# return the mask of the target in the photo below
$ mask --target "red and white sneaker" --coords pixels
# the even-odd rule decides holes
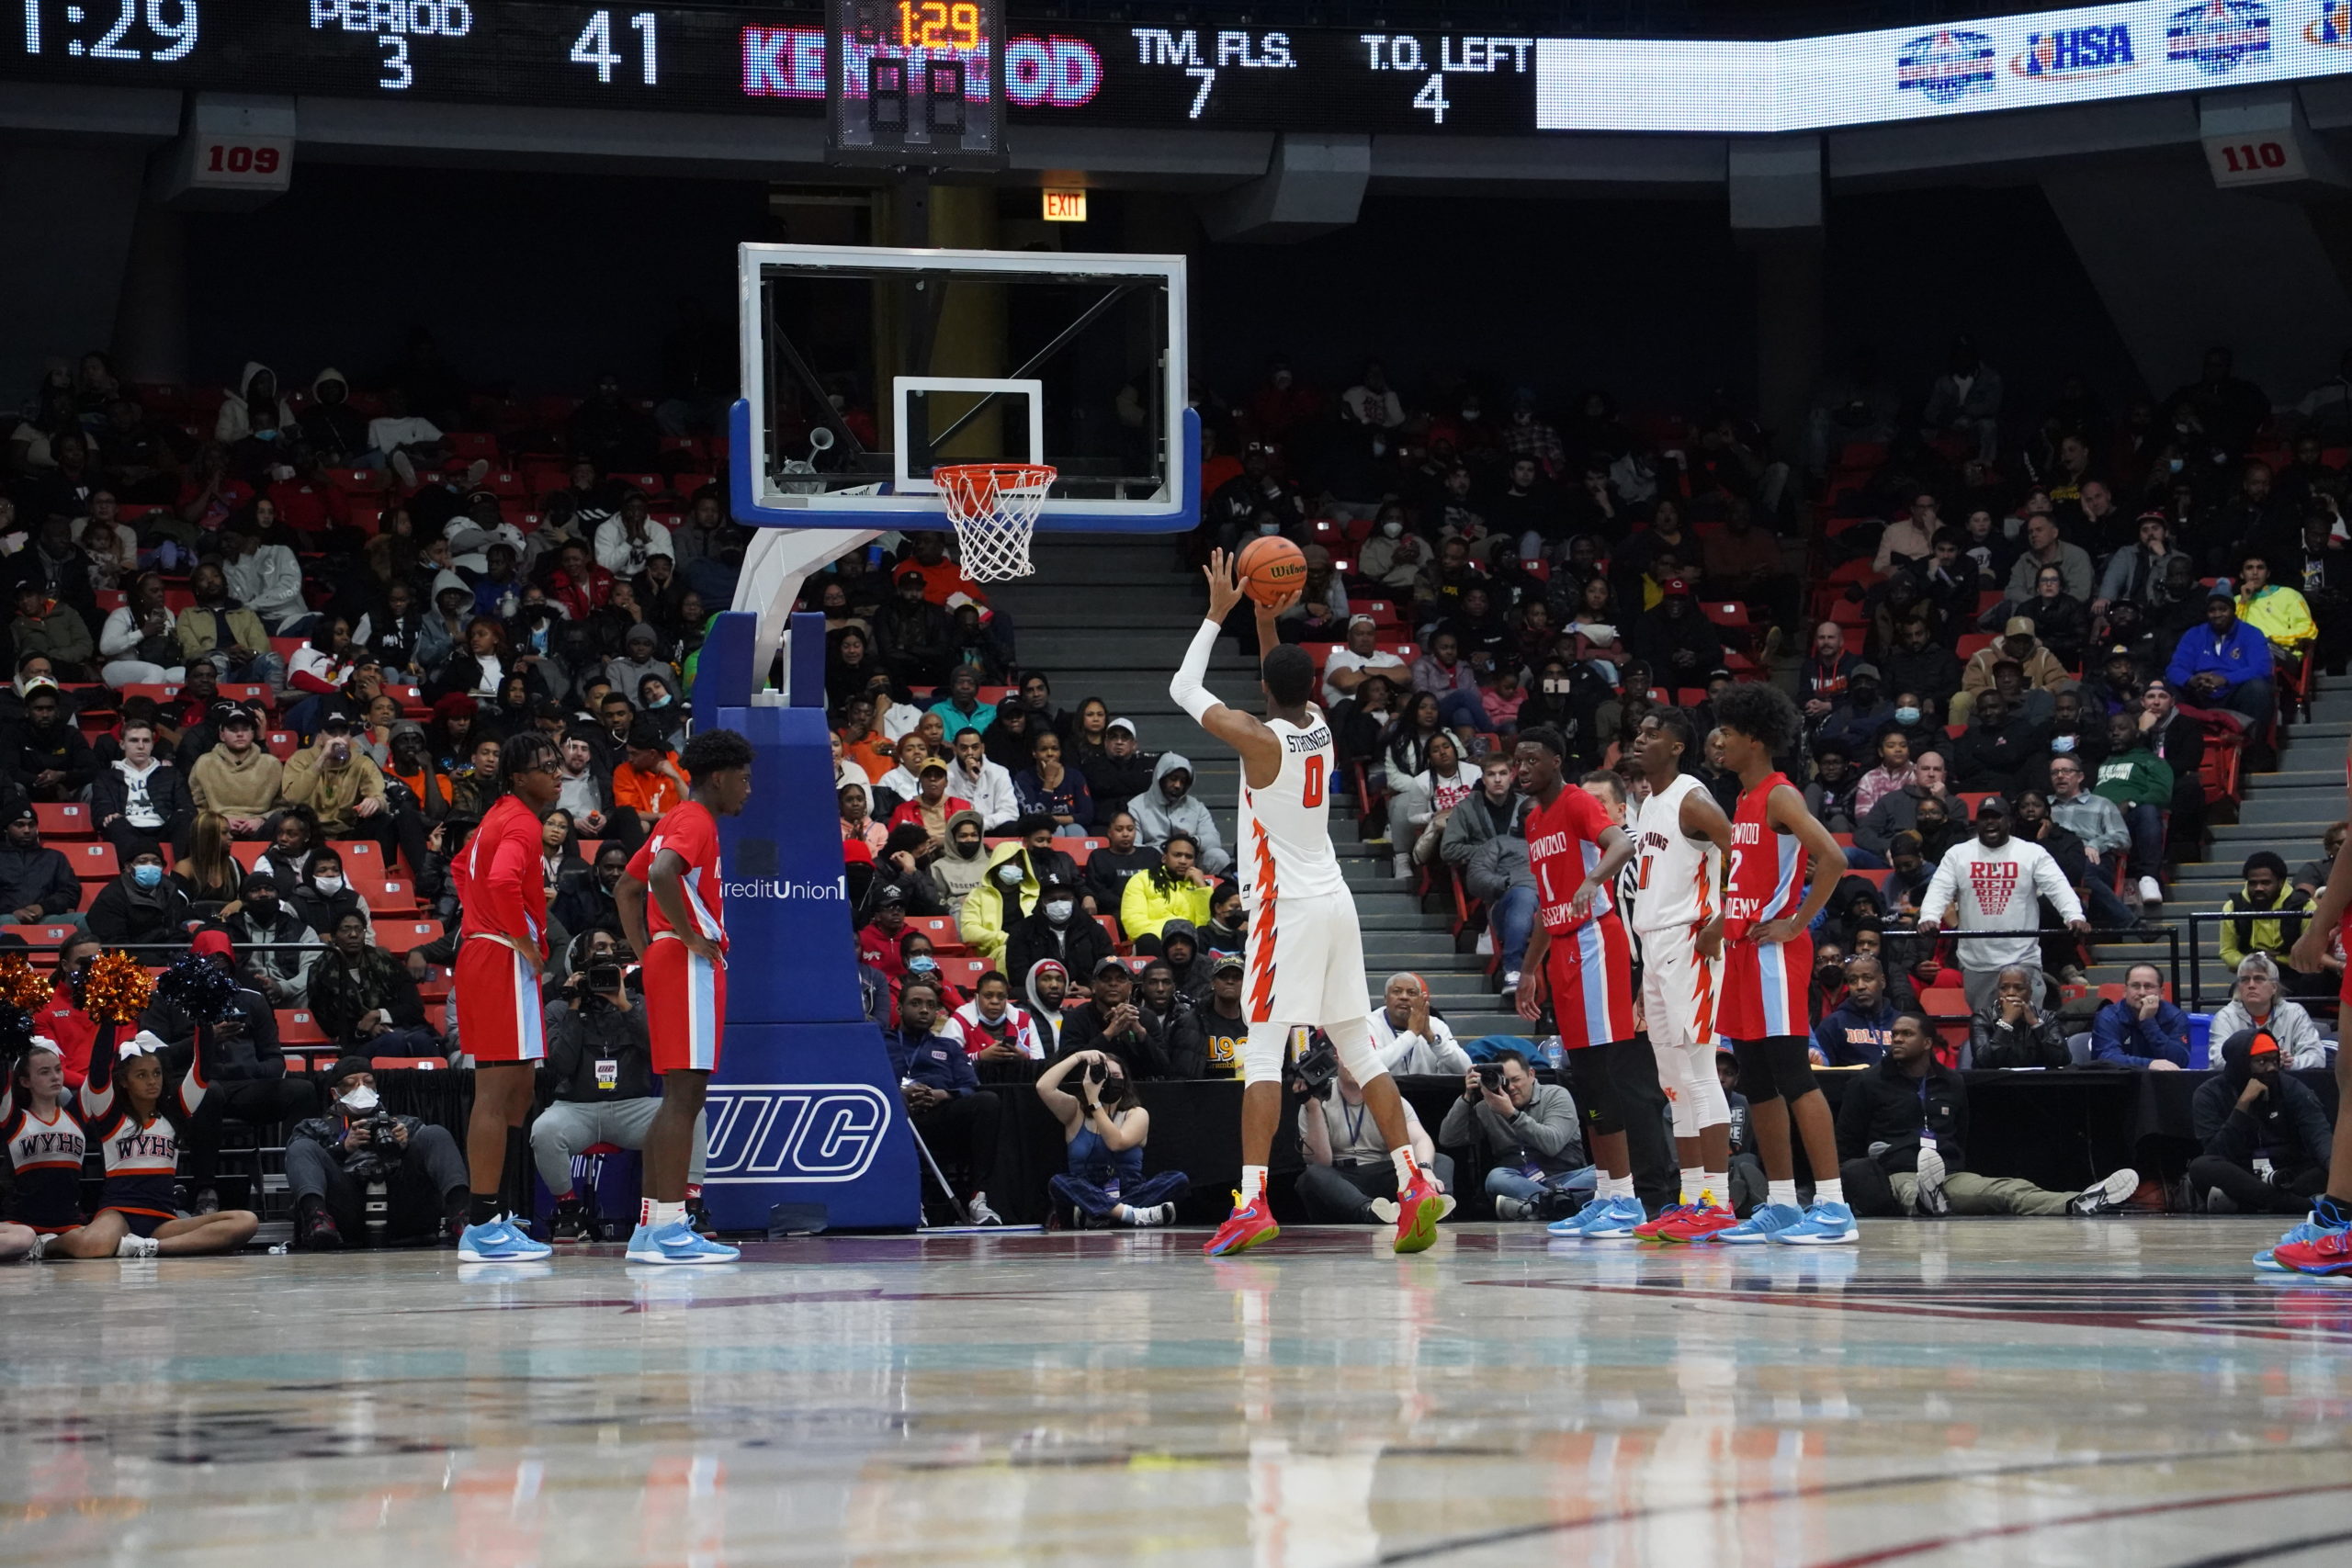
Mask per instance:
[[[1426,1171],[1417,1171],[1412,1182],[1396,1201],[1374,1200],[1371,1205],[1377,1217],[1393,1222],[1396,1227],[1393,1251],[1398,1254],[1418,1253],[1434,1245],[1439,1223],[1454,1210],[1456,1201],[1453,1196],[1440,1192]]]
[[[1657,1238],[1668,1243],[1690,1244],[1706,1241],[1720,1232],[1732,1228],[1740,1223],[1732,1210],[1723,1205],[1692,1205],[1656,1230]]]
[[[1234,1210],[1204,1248],[1204,1255],[1215,1258],[1244,1251],[1279,1235],[1279,1229],[1261,1191],[1245,1202],[1238,1189],[1234,1193]]]
[[[2312,1240],[2281,1244],[2272,1251],[2275,1261],[2288,1270],[2321,1276],[2352,1276],[2352,1231],[2330,1231]]]
[[[1632,1234],[1637,1240],[1657,1240],[1664,1226],[1692,1212],[1694,1206],[1677,1203],[1661,1211],[1659,1214],[1636,1226]]]

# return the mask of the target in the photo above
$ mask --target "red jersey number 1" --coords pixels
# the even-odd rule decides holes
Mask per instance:
[[[1302,806],[1309,809],[1319,807],[1325,800],[1325,759],[1319,754],[1308,756],[1306,762]]]

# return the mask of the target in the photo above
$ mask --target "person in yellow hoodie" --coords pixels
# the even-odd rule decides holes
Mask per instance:
[[[967,950],[995,962],[1004,953],[1010,927],[1027,916],[1034,908],[1040,887],[1030,867],[1023,841],[1014,840],[996,845],[989,853],[986,872],[964,900],[957,916],[959,937]]]
[[[2278,660],[2301,660],[2317,637],[2317,629],[2306,600],[2298,590],[2273,581],[2266,556],[2250,551],[2241,560],[2237,581],[2236,615],[2263,634]]]

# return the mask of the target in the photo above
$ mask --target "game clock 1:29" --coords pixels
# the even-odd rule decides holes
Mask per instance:
[[[196,51],[201,36],[198,0],[21,0],[25,53],[37,57],[50,54],[130,62],[168,63],[183,60]]]

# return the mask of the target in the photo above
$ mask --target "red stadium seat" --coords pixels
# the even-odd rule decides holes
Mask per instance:
[[[950,951],[960,951],[962,945],[956,919],[950,916],[910,917],[907,924],[922,932],[932,942],[935,953],[943,955]]]
[[[74,867],[77,878],[86,883],[92,882],[104,883],[120,874],[121,868],[115,847],[109,842],[99,840],[70,843],[57,846]]]
[[[288,1045],[326,1044],[331,1043],[310,1010],[302,1009],[280,1009],[274,1011],[281,1043]]]
[[[395,955],[404,955],[412,950],[439,941],[444,934],[443,923],[435,919],[397,919],[375,922],[374,931],[376,945]]]
[[[44,836],[54,838],[86,838],[94,831],[94,823],[88,806],[81,803],[52,803],[42,802],[33,804],[40,829]]]
[[[1963,634],[1957,639],[1956,651],[1957,657],[1964,662],[1973,658],[1974,654],[1991,646],[1996,639],[1996,634],[1980,632]]]
[[[34,949],[53,949],[74,933],[77,928],[71,925],[52,924],[9,925],[0,929],[17,937]]]

